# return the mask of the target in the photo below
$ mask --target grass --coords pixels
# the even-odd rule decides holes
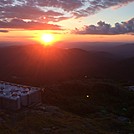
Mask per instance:
[[[69,81],[58,84],[45,87],[45,91],[42,95],[43,102],[42,106],[33,107],[28,109],[24,109],[16,113],[5,111],[0,111],[0,134],[39,134],[37,133],[44,134],[84,134],[118,134],[116,133],[124,134],[128,134],[134,132],[134,117],[133,113],[134,109],[134,93],[126,90],[120,83],[116,83],[108,81],[98,80],[91,80],[85,79],[87,80],[77,80]],[[48,110],[43,110],[39,107],[47,107],[50,105],[57,106],[57,109],[53,108]],[[121,121],[117,118],[121,116],[129,119],[129,121]]]

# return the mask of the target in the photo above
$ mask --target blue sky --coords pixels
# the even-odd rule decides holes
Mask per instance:
[[[104,9],[93,15],[90,15],[86,17],[77,19],[77,20],[72,19],[68,20],[65,20],[63,25],[62,23],[64,22],[60,22],[57,24],[60,24],[66,27],[67,28],[73,29],[75,25],[76,26],[79,28],[80,28],[84,25],[89,25],[93,24],[96,25],[100,20],[103,21],[104,21],[112,25],[113,27],[116,22],[118,22],[127,21],[131,19],[132,18],[134,18],[134,2],[132,2],[119,8],[118,6],[118,8],[112,7],[105,9]],[[69,27],[68,25],[69,23]]]
[[[123,6],[120,8],[115,9],[111,7],[112,8],[105,9],[98,13],[93,16],[88,16],[90,17],[86,18],[87,23],[89,18],[90,19],[91,19],[91,23],[92,24],[93,24],[99,21],[100,19],[109,23],[112,25],[113,25],[117,22],[118,22],[126,21],[134,17],[134,2],[131,2],[133,3],[129,3],[128,5]],[[92,21],[93,20],[90,18],[94,17],[94,21]]]

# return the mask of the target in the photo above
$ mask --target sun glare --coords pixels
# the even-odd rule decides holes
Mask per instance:
[[[47,45],[51,44],[54,40],[54,36],[51,34],[43,34],[41,37],[42,42],[46,43],[44,44]]]
[[[47,32],[42,32],[36,33],[36,35],[33,39],[38,42],[41,44],[39,45],[47,46],[45,47],[50,46],[56,45],[55,44],[63,39],[62,35],[61,34],[57,34],[50,32],[49,32],[45,31]]]

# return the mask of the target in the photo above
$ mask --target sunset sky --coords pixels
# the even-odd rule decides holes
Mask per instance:
[[[40,41],[41,36],[45,33],[50,33],[54,35],[56,41],[68,41],[73,42],[77,41],[94,42],[134,42],[134,0],[0,0],[0,42],[10,41],[17,42],[25,42],[32,43],[36,41]]]

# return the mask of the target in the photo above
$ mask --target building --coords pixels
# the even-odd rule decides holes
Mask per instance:
[[[23,107],[29,106],[34,104],[42,102],[41,101],[41,90],[40,88],[27,86],[15,84],[7,82],[0,81],[0,109],[1,109],[18,110],[22,108]]]

